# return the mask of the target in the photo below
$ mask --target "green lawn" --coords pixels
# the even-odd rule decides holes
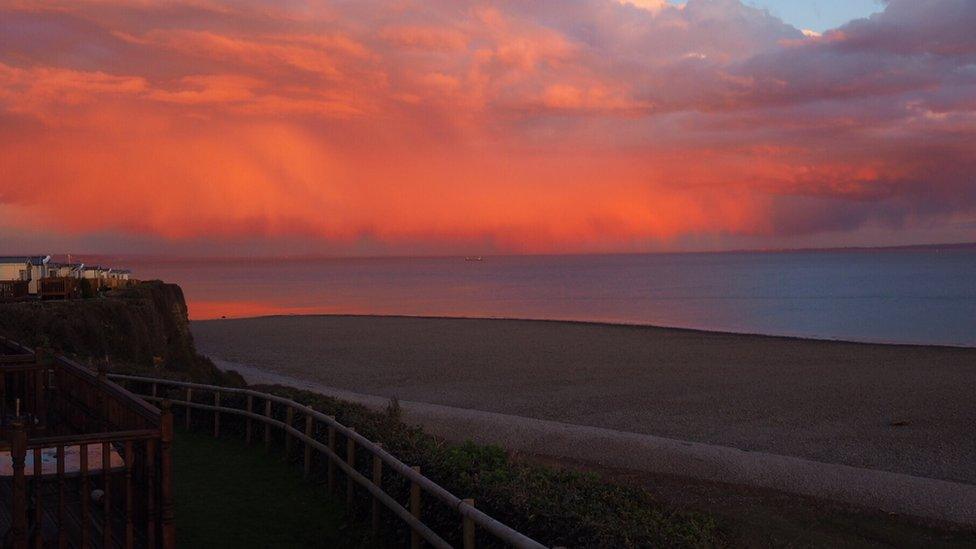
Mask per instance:
[[[224,439],[218,440],[196,433],[178,432],[174,449],[176,517],[178,547],[368,547],[367,536],[361,526],[345,526],[344,506],[328,495],[323,487],[303,482],[301,471],[281,463],[280,455],[269,456],[257,448],[247,448],[238,440]]]

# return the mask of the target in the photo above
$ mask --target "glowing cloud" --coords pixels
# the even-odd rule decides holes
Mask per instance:
[[[109,235],[104,246],[142,245],[169,250],[202,241],[210,253],[231,242],[294,242],[304,250],[344,253],[408,253],[416,251],[619,251],[800,242],[830,234],[834,244],[858,242],[863,230],[925,229],[930,234],[976,239],[976,33],[976,4],[965,0],[890,0],[884,12],[821,34],[799,30],[736,0],[691,0],[679,7],[663,0],[608,0],[515,2],[395,1],[293,3],[219,0],[50,2],[0,2],[0,234],[18,234],[19,243]]]

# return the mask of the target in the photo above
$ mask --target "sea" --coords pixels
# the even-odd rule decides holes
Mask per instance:
[[[182,285],[192,320],[272,315],[321,314],[392,315],[535,319],[605,322],[867,342],[976,346],[976,247],[940,248],[868,249],[819,251],[694,253],[676,254],[524,256],[355,258],[193,259],[126,258],[137,279],[157,278]]]

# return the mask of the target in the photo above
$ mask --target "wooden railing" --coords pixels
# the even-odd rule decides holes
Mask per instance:
[[[173,439],[172,414],[164,408],[161,428],[50,437],[29,438],[22,420],[14,420],[8,441],[0,442],[0,451],[9,452],[11,461],[10,524],[4,545],[18,549],[41,547],[56,543],[58,547],[139,547],[172,549],[175,545],[171,450]],[[28,456],[32,463],[27,467]]]
[[[307,478],[311,469],[313,451],[327,459],[327,480],[330,491],[337,492],[337,470],[345,474],[347,505],[352,506],[356,484],[366,490],[372,498],[371,513],[373,532],[378,532],[381,519],[381,508],[385,507],[411,529],[411,547],[418,548],[423,540],[436,548],[451,548],[450,544],[423,522],[421,515],[421,493],[429,494],[457,513],[461,523],[463,548],[475,548],[476,529],[480,528],[501,542],[517,548],[540,549],[545,546],[507,526],[476,508],[473,500],[459,498],[422,474],[419,468],[408,466],[386,451],[381,445],[365,438],[353,428],[342,425],[333,417],[289,399],[249,389],[225,387],[129,375],[109,374],[110,378],[126,383],[146,399],[155,402],[161,401],[160,388],[175,388],[183,392],[183,399],[174,399],[172,404],[185,410],[184,421],[188,429],[193,425],[192,410],[202,410],[212,413],[213,436],[220,436],[222,414],[245,418],[245,441],[250,444],[257,435],[254,431],[254,422],[263,425],[263,442],[266,448],[271,446],[273,428],[284,434],[286,456],[291,454],[295,440],[304,445],[303,466]],[[382,486],[384,465],[410,482],[409,506],[405,507],[384,491]],[[358,471],[355,465],[358,448],[371,453],[371,474],[369,478]],[[222,404],[221,395],[240,395],[246,403],[243,409]],[[324,443],[313,436],[320,424],[326,426],[327,438]],[[211,394],[213,405],[194,401],[194,394]],[[284,421],[275,418],[272,411],[274,403],[284,408]],[[345,457],[341,456],[337,441],[337,435],[346,438]],[[304,430],[295,428],[296,414],[304,417]],[[141,386],[145,392],[134,389],[136,385]]]
[[[75,434],[124,430],[159,429],[160,411],[107,378],[107,369],[104,363],[95,371],[77,362],[41,349],[31,350],[13,341],[0,337],[0,346],[4,351],[0,356],[0,438],[4,438],[4,431],[11,418],[19,416],[28,421],[27,428],[30,435]]]
[[[29,281],[20,281],[18,280],[10,281],[5,280],[0,282],[0,300],[12,300],[23,299],[27,297],[29,293]]]
[[[59,547],[160,547],[166,549],[175,547],[171,451],[174,424],[168,402],[162,403],[162,412],[107,378],[104,366],[96,373],[74,361],[39,350],[33,351],[0,337],[0,404],[0,450],[3,454],[0,488],[9,487],[0,499],[7,512],[0,515],[7,528],[4,547],[41,547],[56,541]]]
[[[38,293],[41,299],[71,299],[81,297],[81,292],[80,279],[68,277],[47,277],[39,280]]]

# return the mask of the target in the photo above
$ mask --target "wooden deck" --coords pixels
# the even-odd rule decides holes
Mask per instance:
[[[172,416],[166,404],[161,411],[107,379],[104,368],[96,373],[75,362],[40,351],[31,351],[0,337],[0,531],[4,547],[160,547],[168,549],[174,545],[171,475]]]
[[[66,479],[64,487],[66,497],[63,508],[52,506],[42,507],[40,519],[33,513],[33,496],[28,513],[29,519],[27,532],[30,545],[34,547],[82,547],[80,540],[85,529],[82,522],[81,481],[78,477]],[[123,506],[113,506],[108,523],[111,534],[106,538],[106,522],[104,509],[98,505],[92,505],[89,510],[89,520],[87,531],[90,538],[87,546],[93,548],[111,547],[116,548],[126,548],[126,520]],[[42,482],[41,501],[57,502],[61,496],[61,486]],[[11,532],[12,518],[8,506],[0,506],[0,532]],[[12,478],[0,479],[0,500],[9,501],[12,496]],[[146,547],[145,531],[141,529],[133,529],[133,547]],[[92,488],[104,490],[104,481],[92,482]],[[12,545],[11,535],[4,535],[4,546]],[[38,530],[38,522],[42,526]],[[39,533],[41,538],[37,539]]]

